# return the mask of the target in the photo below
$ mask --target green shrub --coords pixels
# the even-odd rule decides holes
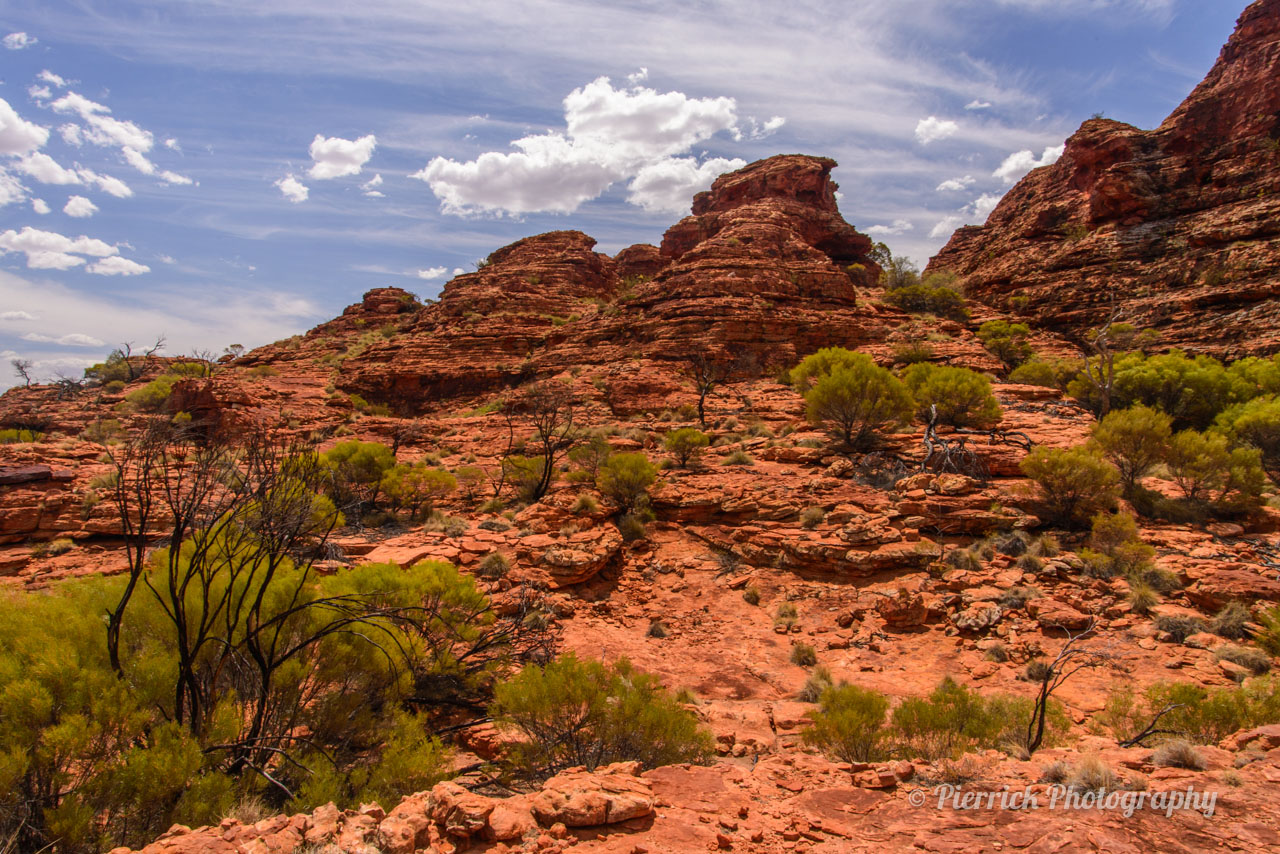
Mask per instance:
[[[438,500],[456,490],[458,480],[446,470],[434,468],[422,461],[409,464],[396,464],[382,475],[380,489],[395,509],[408,509],[414,518],[430,513]]]
[[[1169,710],[1160,717],[1156,733],[1144,740],[1158,743],[1171,740],[1185,740],[1195,744],[1215,745],[1227,736],[1243,729],[1280,722],[1280,684],[1271,676],[1253,678],[1241,686],[1211,690],[1193,682],[1161,682],[1149,686],[1139,695],[1128,685],[1115,686],[1109,693],[1108,700],[1100,718],[1120,740],[1130,739],[1141,733],[1161,710]]]
[[[132,408],[144,412],[156,412],[164,408],[172,393],[175,377],[167,375],[160,375],[143,386],[129,393],[125,398],[126,403]]]
[[[646,768],[685,762],[703,763],[713,754],[713,741],[694,716],[661,687],[656,678],[634,668],[625,658],[609,665],[596,661],[579,659],[569,652],[542,667],[528,666],[516,676],[497,685],[491,714],[500,725],[514,728],[526,739],[512,752],[516,769],[530,776],[541,776],[574,766],[585,766],[588,770],[617,761],[637,760]]]
[[[597,484],[602,494],[613,501],[624,511],[630,511],[637,507],[642,500],[647,498],[647,491],[656,478],[656,470],[643,453],[621,453],[612,455],[601,465],[597,479]]]
[[[1021,471],[1040,488],[1041,498],[1048,511],[1049,520],[1069,526],[1079,525],[1099,511],[1112,507],[1117,497],[1118,476],[1115,469],[1085,448],[1079,447],[1063,450],[1037,446],[1020,464]]]
[[[982,323],[976,335],[987,350],[1010,369],[1014,369],[1032,357],[1033,351],[1027,340],[1031,333],[1030,328],[1024,323],[1013,323],[1002,320],[993,320]]]
[[[39,441],[43,436],[42,432],[19,428],[0,430],[0,444],[30,443]]]
[[[1126,512],[1112,513],[1098,513],[1092,518],[1089,547],[1081,552],[1090,567],[1090,574],[1104,579],[1123,574],[1131,579],[1145,576],[1146,571],[1155,555],[1155,550],[1140,539],[1136,521],[1132,515]]]
[[[726,456],[721,463],[722,466],[750,466],[755,464],[753,458],[744,451],[740,449],[736,449]]]
[[[667,451],[671,453],[681,467],[686,467],[701,454],[702,450],[708,446],[710,439],[704,432],[692,427],[684,427],[668,433],[664,439],[664,445]]]
[[[824,692],[834,686],[832,674],[826,666],[815,666],[798,695],[797,699],[803,702],[814,703],[818,702]]]
[[[1073,379],[1079,375],[1082,363],[1075,360],[1045,360],[1034,358],[1021,364],[1010,372],[1008,378],[1010,382],[1053,388],[1065,391]]]
[[[931,411],[936,411],[937,423],[959,427],[986,427],[996,425],[1003,416],[1002,409],[992,393],[989,380],[981,374],[966,368],[922,364],[910,365],[903,373],[903,380],[915,399],[917,417],[926,422],[930,420]]]
[[[893,428],[908,420],[913,409],[913,401],[906,387],[889,371],[876,365],[868,355],[830,347],[808,357],[792,372],[793,382],[805,388],[806,414],[811,424],[827,424],[833,435],[850,448],[862,448],[871,444],[877,431]],[[808,387],[809,378],[816,378],[816,383]]]
[[[1259,506],[1266,487],[1266,475],[1262,468],[1260,451],[1253,448],[1231,448],[1227,437],[1219,433],[1185,430],[1173,435],[1164,459],[1171,478],[1189,503],[1212,506],[1220,510],[1243,511]]]
[[[1172,437],[1171,419],[1166,413],[1138,404],[1130,409],[1110,411],[1093,429],[1092,443],[1102,456],[1116,466],[1126,493],[1130,491],[1155,467],[1166,458]]]
[[[1206,428],[1225,408],[1254,396],[1254,388],[1240,376],[1234,375],[1215,359],[1204,355],[1192,357],[1176,350],[1169,353],[1148,357],[1137,354],[1129,354],[1117,360],[1113,404],[1120,407],[1141,403],[1160,410],[1173,418],[1175,427]]]
[[[599,508],[598,503],[594,497],[588,494],[583,493],[578,495],[570,508],[570,512],[579,515],[589,515],[597,512]]]
[[[910,365],[930,361],[935,357],[935,349],[929,344],[922,341],[910,341],[896,344],[892,352],[892,356],[894,364]]]
[[[342,442],[320,455],[321,461],[331,472],[334,497],[339,504],[344,505],[354,502],[372,504],[376,499],[384,475],[395,466],[395,458],[390,448],[378,442],[363,442],[355,439]]]
[[[1132,612],[1146,616],[1159,603],[1160,597],[1148,583],[1141,581],[1130,581],[1128,599]]]
[[[909,313],[929,313],[944,317],[963,320],[970,316],[963,297],[955,288],[944,285],[935,286],[925,283],[920,283],[888,290],[883,297],[885,302]]]
[[[1262,612],[1258,618],[1259,625],[1261,629],[1255,639],[1258,646],[1273,656],[1280,656],[1280,605],[1276,605]]]
[[[840,761],[851,763],[873,761],[885,755],[885,718],[889,705],[889,699],[879,692],[846,683],[828,688],[819,698],[820,708],[806,713],[812,724],[802,732],[803,740]]]
[[[1274,483],[1280,484],[1280,398],[1273,395],[1258,398],[1231,408],[1220,414],[1216,422],[1217,428],[1225,433],[1235,442],[1255,449],[1259,452],[1261,465]]]

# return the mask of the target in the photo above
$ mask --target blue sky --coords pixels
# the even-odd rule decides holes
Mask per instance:
[[[1080,122],[1097,112],[1144,127],[1156,127],[1210,69],[1245,0],[802,0],[789,6],[758,0],[480,2],[283,0],[0,0],[0,389],[10,384],[9,358],[31,358],[37,376],[72,375],[123,340],[143,344],[165,335],[170,353],[267,343],[329,319],[370,287],[396,285],[433,298],[449,276],[516,238],[552,229],[581,228],[607,252],[659,238],[717,173],[775,153],[805,152],[835,157],[845,218],[923,264],[959,224],[979,222],[1025,170],[1048,161]]]

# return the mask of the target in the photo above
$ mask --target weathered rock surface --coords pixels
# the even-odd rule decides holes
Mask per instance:
[[[1032,171],[1005,196],[983,226],[960,228],[928,267],[959,273],[969,296],[1008,309],[1014,296],[1028,299],[1023,311],[1039,323],[1062,332],[1079,333],[1105,317],[1113,298],[1129,322],[1161,331],[1164,343],[1230,357],[1280,350],[1280,104],[1280,0],[1257,0],[1245,10],[1210,74],[1156,130],[1146,131],[1109,119],[1090,119],[1069,139],[1058,163]]]

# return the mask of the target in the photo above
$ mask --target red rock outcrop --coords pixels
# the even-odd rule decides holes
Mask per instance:
[[[1005,196],[983,226],[962,227],[930,262],[929,271],[949,270],[959,274],[969,296],[993,305],[1025,313],[1040,324],[1065,333],[1080,333],[1106,316],[1113,298],[1129,322],[1159,330],[1166,344],[1228,357],[1280,351],[1280,90],[1280,0],[1257,0],[1242,13],[1235,31],[1209,75],[1156,130],[1146,131],[1109,119],[1090,119],[1069,139],[1058,163],[1032,171]]]

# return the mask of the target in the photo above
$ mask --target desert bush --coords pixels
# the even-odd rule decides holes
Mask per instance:
[[[1188,502],[1201,505],[1211,505],[1224,510],[1247,510],[1259,505],[1266,485],[1266,475],[1262,468],[1260,452],[1254,448],[1231,448],[1227,437],[1219,433],[1185,430],[1173,435],[1164,459],[1171,478]]]
[[[476,568],[476,576],[487,579],[497,579],[505,576],[510,569],[510,564],[506,557],[499,552],[492,552],[483,559]]]
[[[1169,634],[1174,642],[1181,643],[1192,635],[1205,631],[1206,627],[1204,621],[1196,617],[1179,615],[1160,615],[1155,620],[1155,625],[1158,630]]]
[[[925,341],[906,341],[895,345],[892,354],[894,364],[908,365],[931,361],[935,355],[935,349]]]
[[[383,474],[379,488],[395,509],[408,509],[413,518],[430,513],[438,500],[456,490],[458,484],[456,478],[448,472],[430,466],[421,461],[409,464],[396,464]]]
[[[801,702],[815,703],[819,701],[823,693],[834,685],[832,674],[827,667],[819,665],[814,667],[797,697]]]
[[[1152,764],[1161,767],[1173,767],[1194,770],[1204,770],[1206,764],[1202,755],[1187,741],[1180,739],[1173,739],[1160,743],[1153,752],[1151,760]]]
[[[1224,638],[1237,640],[1247,638],[1250,633],[1247,624],[1251,621],[1252,616],[1248,608],[1242,603],[1238,601],[1231,601],[1221,608],[1215,616],[1211,624],[1211,630],[1216,634]]]
[[[567,653],[543,666],[528,666],[516,676],[497,685],[491,713],[499,725],[515,729],[525,738],[511,754],[516,769],[528,776],[543,776],[575,765],[591,769],[617,761],[637,760],[646,768],[685,762],[704,763],[713,753],[713,740],[694,716],[661,687],[656,678],[633,667],[625,658],[608,665]]]
[[[912,365],[905,370],[902,378],[915,400],[917,417],[927,422],[935,411],[938,423],[958,427],[984,427],[998,424],[1003,414],[1002,409],[992,393],[990,382],[981,374],[966,368],[943,366],[922,363]]]
[[[736,449],[729,454],[721,461],[721,465],[726,466],[749,466],[754,465],[754,461],[752,457],[744,451],[740,449]]]
[[[1081,555],[1088,567],[1088,573],[1096,577],[1108,578],[1123,574],[1131,580],[1145,577],[1156,551],[1140,539],[1136,521],[1132,515],[1126,512],[1095,514],[1091,521],[1091,530],[1088,548],[1082,550]]]
[[[1130,581],[1128,599],[1131,608],[1136,614],[1147,615],[1160,601],[1160,597],[1148,583],[1141,581]]]
[[[800,513],[800,521],[803,528],[810,529],[815,528],[824,521],[826,514],[823,507],[814,505],[806,508]]]
[[[578,495],[570,508],[570,512],[579,515],[587,515],[592,514],[598,511],[599,507],[598,503],[594,497],[588,494],[583,493]]]
[[[593,434],[582,443],[568,452],[568,459],[579,466],[581,471],[586,475],[583,479],[593,483],[597,480],[600,469],[612,452],[609,443],[604,436],[598,432]]]
[[[624,514],[618,518],[616,525],[624,541],[629,542],[644,539],[647,535],[646,522],[636,514]]]
[[[1121,786],[1121,781],[1111,768],[1099,756],[1087,756],[1074,765],[1066,779],[1065,784],[1069,787],[1084,791],[1092,791],[1103,792],[1116,790]]]
[[[1008,378],[1010,382],[1053,388],[1065,391],[1073,380],[1078,376],[1081,370],[1081,363],[1076,360],[1045,360],[1033,358],[1014,368],[1009,374]]]
[[[970,316],[963,297],[955,288],[945,285],[932,285],[928,281],[887,290],[884,296],[884,302],[911,313],[928,313],[950,318],[963,320]]]
[[[1041,596],[1040,591],[1033,587],[1018,586],[1005,590],[998,601],[1002,607],[1013,610],[1024,608],[1028,602]]]
[[[966,752],[981,747],[995,747],[1009,726],[999,713],[1004,711],[1003,706],[988,702],[975,692],[946,677],[929,696],[906,698],[891,714],[891,737],[895,751],[908,758],[921,758],[931,762],[946,758],[953,759]]]
[[[817,661],[817,657],[815,649],[812,645],[804,643],[796,643],[791,646],[790,659],[792,663],[804,667],[810,667],[816,665]]]
[[[753,585],[749,585],[744,589],[743,598],[747,603],[754,606],[759,605],[761,598],[761,594],[759,589]]]
[[[710,439],[704,432],[692,427],[685,427],[673,431],[667,434],[664,440],[664,445],[667,451],[671,453],[681,467],[686,467],[699,456],[709,443]]]
[[[1036,446],[1020,464],[1021,471],[1037,484],[1051,520],[1069,526],[1079,525],[1096,513],[1114,505],[1117,495],[1118,476],[1114,468],[1083,447],[1062,450]]]
[[[647,491],[656,478],[656,469],[642,452],[613,454],[601,466],[597,480],[598,489],[625,512],[635,509],[647,496]]]
[[[1214,650],[1215,660],[1221,661],[1225,660],[1247,669],[1254,675],[1261,675],[1270,671],[1271,667],[1270,657],[1263,651],[1255,647],[1245,647],[1232,644],[1225,644]]]
[[[834,436],[850,448],[861,448],[872,444],[877,431],[893,428],[909,419],[913,406],[911,395],[903,384],[889,371],[876,365],[869,356],[837,348],[827,348],[806,358],[792,373],[793,381],[805,394],[807,419],[814,424],[826,424]]]
[[[164,408],[172,393],[174,383],[177,378],[171,375],[161,375],[126,395],[125,401],[131,408],[145,412],[157,412]]]
[[[1166,458],[1172,436],[1171,426],[1172,420],[1167,414],[1143,405],[1138,405],[1128,409],[1111,411],[1093,429],[1092,443],[1102,456],[1117,467],[1123,489],[1128,493],[1155,467]]]
[[[1234,406],[1218,415],[1215,426],[1237,443],[1256,449],[1259,453],[1259,462],[1273,482],[1280,485],[1280,397],[1269,395]]]
[[[819,698],[819,709],[806,713],[812,725],[802,731],[803,740],[840,761],[854,763],[870,761],[881,758],[884,754],[885,738],[884,724],[889,705],[887,697],[876,691],[845,683],[825,690]]]
[[[7,444],[30,443],[39,441],[43,436],[42,432],[25,429],[13,428],[11,429],[0,429],[0,444]]]
[[[665,624],[660,620],[656,619],[651,621],[646,631],[646,636],[658,639],[666,638],[669,632]]]
[[[1280,656],[1280,604],[1262,611],[1258,618],[1260,630],[1254,639],[1258,646],[1273,656]]]
[[[1153,731],[1142,741],[1158,743],[1178,739],[1197,744],[1215,745],[1227,736],[1242,729],[1280,722],[1280,685],[1272,675],[1251,679],[1243,685],[1212,690],[1193,682],[1158,682],[1138,693],[1129,685],[1114,686],[1099,720],[1122,741],[1135,738],[1149,728]]]
[[[375,505],[383,478],[396,464],[394,455],[389,447],[377,442],[363,442],[355,439],[342,442],[320,455],[321,462],[330,470],[333,496],[336,503],[344,509],[352,505]]]
[[[977,571],[982,569],[982,561],[971,549],[963,548],[954,548],[947,551],[943,558],[944,562],[952,568],[971,571]]]
[[[1031,331],[1027,324],[998,320],[993,320],[982,323],[976,335],[987,350],[1010,369],[1016,368],[1032,357],[1033,351],[1028,341]]]
[[[1234,375],[1215,359],[1204,355],[1192,357],[1176,350],[1169,353],[1146,357],[1139,354],[1128,354],[1117,360],[1114,393],[1115,405],[1121,407],[1141,403],[1160,410],[1172,417],[1175,427],[1202,429],[1210,425],[1221,412],[1234,404],[1254,396],[1255,389],[1240,376]]]

